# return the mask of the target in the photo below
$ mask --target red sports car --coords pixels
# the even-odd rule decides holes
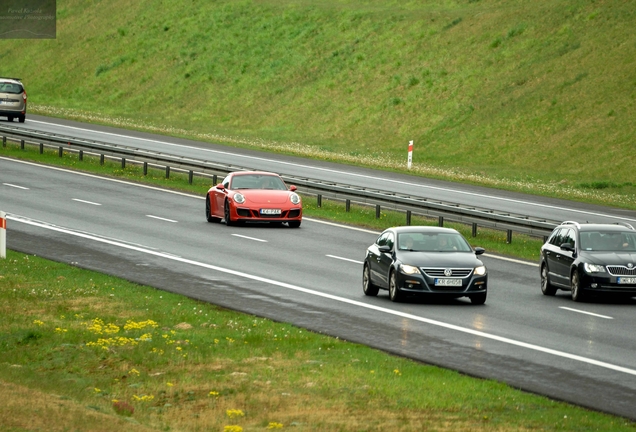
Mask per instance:
[[[297,188],[293,185],[288,188],[280,176],[274,173],[253,171],[255,172],[232,172],[219,184],[209,189],[206,196],[206,217],[208,222],[220,222],[223,218],[228,226],[244,222],[262,222],[279,223],[286,222],[289,227],[296,228],[300,226],[302,218],[302,204],[300,196],[294,192]]]

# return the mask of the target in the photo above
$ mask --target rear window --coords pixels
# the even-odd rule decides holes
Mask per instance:
[[[6,82],[0,82],[0,92],[3,93],[15,94],[19,94],[23,92],[23,88],[22,85],[14,83]]]

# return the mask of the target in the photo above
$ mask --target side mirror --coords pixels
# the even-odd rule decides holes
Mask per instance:
[[[391,251],[391,247],[387,245],[381,245],[383,246],[379,246],[378,249],[381,253],[387,253]]]
[[[574,252],[574,248],[573,248],[572,244],[568,243],[563,243],[562,245],[561,243],[560,249],[572,252]]]
[[[225,188],[223,184],[222,183],[218,183],[220,184],[216,185],[216,188],[223,191],[224,189],[225,191]]]
[[[475,255],[480,255],[484,253],[485,251],[485,249],[481,247],[475,247],[474,250]]]
[[[290,192],[291,190],[292,192],[297,190],[297,187],[295,185],[291,185],[289,188]]]

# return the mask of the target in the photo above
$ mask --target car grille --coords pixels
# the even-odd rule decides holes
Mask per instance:
[[[426,268],[424,267],[419,269],[428,276],[431,277],[449,277],[464,278],[470,276],[473,270],[472,268]],[[444,271],[448,269],[452,271],[452,275],[446,275]]]
[[[613,265],[611,266],[607,266],[607,270],[611,275],[616,276],[636,276],[636,268],[632,267],[633,268],[629,268],[625,266],[617,266]]]

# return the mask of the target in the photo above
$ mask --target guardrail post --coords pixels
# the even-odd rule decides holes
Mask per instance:
[[[100,157],[100,165],[104,165],[104,154],[101,154]]]
[[[319,209],[322,205],[322,196],[321,194],[317,194],[317,206]]]
[[[376,205],[376,219],[379,219],[381,214],[381,207],[378,203],[378,205]]]
[[[350,207],[351,201],[350,199],[346,199],[345,204],[345,210],[346,212],[350,212]]]
[[[5,259],[6,257],[6,213],[2,211],[0,211],[0,259]]]
[[[411,210],[407,210],[406,213],[406,225],[409,226],[411,225],[411,217],[412,213]]]
[[[64,147],[60,146],[59,147],[58,153],[60,158],[63,157],[63,148]]]
[[[443,227],[444,225],[444,218],[443,216],[439,216],[438,221],[438,225],[439,227]]]
[[[44,144],[42,143],[40,143],[39,148],[39,153],[42,154],[43,154],[44,146]]]
[[[214,174],[212,178],[212,182],[213,186],[216,186],[217,184],[217,180],[218,178],[216,174]]]
[[[21,140],[21,150],[24,150],[25,148],[25,141],[23,140]]]
[[[121,165],[122,169],[125,169],[126,164],[126,160],[125,158],[121,158]]]
[[[145,162],[143,164],[143,175],[146,176],[148,171],[148,164],[149,163]]]
[[[170,175],[170,166],[166,166],[166,173],[165,178],[168,179]]]
[[[80,150],[79,153],[79,161],[83,161],[83,150]]]
[[[512,241],[512,230],[508,229],[507,232],[507,242],[509,245]]]
[[[472,237],[476,237],[477,235],[477,223],[472,223]]]
[[[6,136],[3,136],[3,147],[6,147]]]
[[[193,172],[191,169],[189,172],[189,184],[192,184],[193,182]]]

